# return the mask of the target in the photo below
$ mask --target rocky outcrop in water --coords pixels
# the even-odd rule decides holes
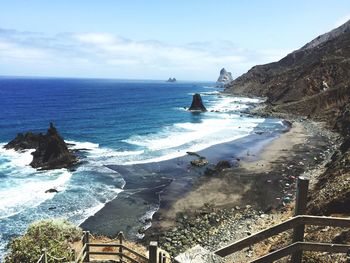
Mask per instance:
[[[77,163],[78,160],[76,156],[68,149],[67,145],[63,139],[59,134],[53,124],[51,123],[49,128],[46,134],[35,134],[31,132],[27,132],[26,134],[19,133],[16,138],[3,147],[9,149],[13,149],[19,151],[29,149],[36,149],[32,154],[34,158],[30,164],[33,168],[38,168],[48,170],[52,169],[67,168],[72,166]]]
[[[40,143],[43,139],[44,135],[40,133],[39,134],[35,134],[31,132],[28,132],[24,134],[22,133],[18,133],[15,139],[14,139],[4,146],[5,149],[13,149],[17,151],[25,150],[30,149],[34,149],[38,148]]]
[[[220,75],[217,81],[218,82],[224,83],[225,84],[229,83],[233,81],[233,78],[231,72],[227,72],[223,67],[220,71]]]
[[[166,81],[169,82],[176,82],[177,81],[176,78],[174,78],[168,77],[170,78]]]
[[[189,111],[199,111],[203,112],[207,111],[207,110],[204,105],[202,101],[202,99],[200,95],[200,94],[197,93],[193,95],[193,98],[192,103],[189,109]]]

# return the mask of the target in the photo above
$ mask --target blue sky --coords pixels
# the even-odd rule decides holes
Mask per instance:
[[[4,1],[0,0],[0,75],[41,76],[123,78],[132,79],[166,79],[171,76],[185,80],[215,80],[222,66],[237,76],[249,70],[252,66],[277,60],[321,34],[330,30],[350,19],[350,1],[331,1],[300,0],[288,1],[230,1],[222,0],[218,1],[192,0],[161,1],[149,0],[140,1],[96,0],[62,0],[58,1],[36,0],[12,0]]]

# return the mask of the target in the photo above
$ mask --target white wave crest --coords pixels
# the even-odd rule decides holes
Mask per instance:
[[[45,201],[54,197],[55,193],[45,193],[46,190],[51,189],[55,189],[59,191],[64,191],[66,183],[70,180],[72,174],[65,169],[53,170],[55,171],[37,173],[26,178],[14,180],[9,179],[5,183],[1,183],[0,196],[0,219],[8,217],[19,213],[25,209],[38,206]]]

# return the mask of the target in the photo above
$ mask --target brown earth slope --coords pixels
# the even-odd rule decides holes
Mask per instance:
[[[340,27],[315,39],[300,49],[293,52],[277,62],[256,66],[244,74],[225,86],[225,92],[236,95],[261,96],[266,97],[266,107],[260,111],[265,114],[302,117],[324,122],[328,128],[339,133],[339,146],[321,173],[313,178],[314,183],[309,195],[308,214],[350,216],[350,20]],[[319,241],[323,240],[326,236],[323,232],[316,229],[316,231],[309,230],[308,236],[316,236]],[[345,230],[341,235],[341,242],[350,243],[350,230]],[[316,255],[316,261],[306,261],[309,262],[331,262],[323,256]],[[328,232],[337,235],[339,231]]]
[[[333,125],[334,116],[337,116],[344,105],[349,102],[350,92],[350,20],[340,27],[315,39],[300,49],[293,52],[277,62],[264,65],[255,66],[246,73],[236,79],[224,87],[226,92],[235,94],[266,97],[269,111],[294,113],[294,114],[311,117],[315,119],[329,121]]]

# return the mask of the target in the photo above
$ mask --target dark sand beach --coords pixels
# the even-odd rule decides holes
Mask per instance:
[[[215,145],[196,153],[204,157],[208,160],[208,165],[201,167],[193,166],[189,163],[199,157],[192,155],[188,155],[173,159],[155,163],[151,163],[128,165],[123,166],[119,165],[109,165],[107,167],[121,174],[126,183],[123,192],[118,195],[115,199],[108,203],[99,211],[95,215],[90,217],[81,225],[84,229],[89,230],[93,233],[111,236],[115,236],[119,231],[123,231],[129,237],[134,239],[139,233],[143,233],[143,229],[148,226],[150,218],[155,211],[159,209],[155,216],[156,219],[166,210],[173,211],[172,208],[175,203],[184,198],[194,191],[198,186],[211,177],[203,176],[207,168],[214,168],[217,163],[222,160],[226,160],[230,162],[233,167],[239,166],[239,163],[248,158],[258,158],[257,155],[263,148],[285,131],[289,129],[288,127],[282,127],[277,131],[269,131],[257,134],[255,132],[245,137],[231,142]],[[241,189],[233,191],[226,189],[234,195],[239,195],[245,191]],[[214,186],[208,193],[218,194],[218,189]],[[196,200],[196,206],[202,206],[203,204],[200,200]],[[197,198],[206,202],[206,198]],[[259,130],[258,126],[255,130]]]
[[[161,162],[123,166],[110,165],[109,168],[120,173],[126,182],[124,192],[120,193],[117,198],[108,203],[98,212],[93,216],[87,219],[81,226],[95,234],[114,236],[121,230],[130,238],[136,239],[143,235],[146,228],[146,239],[155,238],[163,231],[172,227],[176,224],[176,216],[180,213],[194,213],[209,204],[214,207],[224,209],[239,206],[249,205],[258,210],[269,211],[289,202],[293,197],[295,176],[315,165],[318,161],[313,158],[329,146],[329,142],[322,135],[312,134],[300,123],[295,122],[291,128],[287,127],[277,132],[271,132],[255,133],[231,142],[212,146],[197,153],[206,158],[210,164],[203,167],[195,167],[190,164],[191,160],[197,159],[197,156],[189,155]],[[221,160],[228,160],[233,167],[210,175],[205,175],[205,169],[212,168]],[[152,226],[148,229],[152,217]]]

